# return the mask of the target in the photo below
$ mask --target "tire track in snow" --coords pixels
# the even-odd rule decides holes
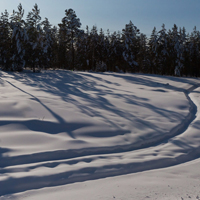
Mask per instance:
[[[192,86],[185,94],[191,105],[190,111],[188,116],[184,122],[173,130],[173,134],[170,134],[171,137],[164,138],[160,141],[144,145],[142,149],[137,150],[129,148],[123,146],[111,148],[95,149],[86,149],[74,150],[58,152],[49,152],[49,156],[47,156],[47,151],[42,154],[28,155],[27,157],[5,158],[3,163],[0,164],[3,166],[12,166],[10,170],[3,168],[0,170],[9,170],[6,172],[11,174],[10,178],[6,179],[2,178],[3,179],[0,183],[0,191],[0,195],[4,195],[10,193],[14,193],[37,188],[66,184],[81,181],[90,180],[112,176],[120,175],[158,168],[171,166],[194,159],[200,154],[200,148],[193,148],[192,146],[188,146],[188,148],[180,149],[176,156],[170,155],[172,147],[170,149],[167,153],[168,144],[173,146],[177,138],[171,138],[175,135],[180,135],[182,133],[186,133],[190,124],[194,122],[196,118],[197,107],[188,94],[199,86]],[[48,171],[46,175],[38,175],[37,169],[43,167]],[[18,178],[11,175],[17,171],[21,172],[26,176]],[[161,144],[162,141],[168,139],[166,142]],[[54,154],[55,159],[52,159],[52,154]],[[64,156],[59,155],[64,152]],[[61,163],[65,167],[60,167]],[[54,168],[58,173],[54,173]],[[20,163],[25,165],[16,165]],[[59,171],[55,169],[61,168]],[[41,159],[37,160],[39,156]],[[178,149],[174,148],[177,152]],[[163,156],[162,151],[164,151]],[[80,168],[80,163],[82,164]],[[190,123],[186,124],[186,122]],[[40,162],[45,161],[47,162]]]

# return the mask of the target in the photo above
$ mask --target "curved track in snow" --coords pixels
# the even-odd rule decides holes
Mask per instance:
[[[22,192],[28,190],[73,183],[79,181],[83,181],[125,174],[166,167],[175,165],[195,159],[200,156],[200,134],[199,130],[200,126],[200,116],[199,112],[200,100],[199,102],[200,92],[199,85],[195,84],[188,89],[182,90],[190,104],[189,112],[181,122],[163,135],[150,138],[139,143],[118,145],[109,147],[107,146],[81,148],[80,149],[58,150],[34,153],[35,154],[28,154],[12,156],[1,156],[0,159],[0,189],[0,196],[12,193]],[[9,85],[32,98],[38,103],[43,104],[39,97],[36,97],[24,89],[16,85],[9,80],[4,78],[3,80]],[[28,120],[22,122],[30,128],[30,124],[40,125],[37,120]],[[1,126],[5,126],[9,124],[7,121],[0,122]],[[15,120],[14,124],[20,124],[19,120]],[[58,118],[54,112],[50,111],[52,115],[56,116]],[[46,105],[46,110],[51,110],[47,107]]]

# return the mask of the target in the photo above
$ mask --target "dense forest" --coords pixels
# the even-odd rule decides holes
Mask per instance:
[[[200,76],[200,32],[194,27],[193,33],[187,34],[185,28],[179,28],[175,24],[171,30],[166,30],[164,23],[159,31],[154,28],[149,38],[144,34],[130,21],[121,32],[115,32],[111,33],[108,29],[106,33],[101,29],[98,30],[96,26],[82,30],[80,20],[76,15],[75,11],[71,9],[65,10],[64,16],[58,26],[52,26],[47,17],[42,21],[40,14],[40,10],[36,3],[24,20],[24,11],[20,3],[18,7],[10,16],[6,9],[0,16],[0,66],[2,70],[15,71],[21,71],[26,68],[31,68],[34,73],[36,69],[62,68],[60,69],[94,71],[137,72],[158,74],[165,75],[188,76]]]

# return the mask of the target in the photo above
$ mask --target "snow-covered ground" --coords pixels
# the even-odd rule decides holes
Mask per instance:
[[[171,77],[139,74],[93,73],[78,72],[55,70],[57,71],[45,71],[41,73],[8,73],[0,71],[0,199],[81,199],[85,200],[106,199],[200,199],[200,116],[199,112],[200,104],[200,83],[199,79]]]

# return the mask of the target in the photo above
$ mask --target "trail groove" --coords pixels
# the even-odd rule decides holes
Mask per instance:
[[[54,150],[39,150],[34,153],[25,153],[17,155],[5,156],[5,152],[11,151],[4,147],[0,149],[0,196],[12,193],[18,193],[28,190],[60,185],[83,181],[90,180],[132,173],[172,166],[179,164],[198,158],[200,155],[200,133],[199,135],[200,120],[199,109],[200,103],[198,99],[200,91],[199,84],[194,84],[187,89],[174,89],[175,87],[170,85],[167,89],[165,85],[163,90],[156,90],[156,92],[174,90],[180,93],[184,93],[190,105],[188,114],[184,117],[180,123],[176,124],[170,131],[155,135],[139,142],[137,140],[131,143],[119,144],[108,146],[93,146],[85,138],[75,134],[80,130],[93,126],[89,122],[77,123],[70,123],[66,117],[62,117],[58,111],[44,100],[44,97],[36,96],[31,91],[27,93],[27,88],[19,88],[24,85],[14,84],[13,78],[1,78],[11,91],[14,89],[21,98],[21,94],[30,104],[35,99],[37,105],[46,112],[51,114],[52,118],[46,119],[43,121],[36,119],[8,119],[0,120],[0,128],[12,125],[17,125],[24,126],[24,131],[30,134],[31,138],[35,134],[47,138],[50,142],[54,142]],[[67,134],[68,139],[64,142],[71,144],[70,148],[62,149],[55,146],[55,140],[62,143]],[[129,131],[123,130],[125,134],[119,137],[128,137]],[[69,104],[69,98],[64,100]],[[159,113],[166,111],[160,109]],[[10,134],[15,136],[18,132]],[[81,144],[82,148],[78,148]],[[32,100],[29,100],[30,96]]]

